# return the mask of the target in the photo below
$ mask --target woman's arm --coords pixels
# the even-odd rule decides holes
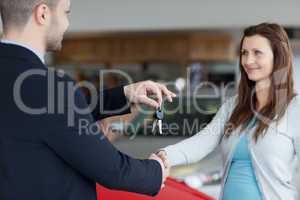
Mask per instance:
[[[164,151],[167,158],[171,166],[194,163],[200,160],[213,151],[218,144],[221,137],[224,131],[224,127],[233,109],[235,102],[236,97],[232,97],[225,102],[221,107],[217,113],[212,120],[205,128],[195,135],[176,144],[168,146],[162,149]]]

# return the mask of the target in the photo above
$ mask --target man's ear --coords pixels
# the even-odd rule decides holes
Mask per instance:
[[[41,25],[45,25],[49,24],[50,19],[51,15],[50,17],[51,12],[49,7],[45,4],[42,3],[42,4],[37,5],[33,11],[33,16],[37,24]]]

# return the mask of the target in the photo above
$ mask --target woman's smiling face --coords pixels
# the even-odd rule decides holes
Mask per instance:
[[[268,39],[259,35],[255,35],[253,36],[245,37],[243,41],[241,52],[241,63],[249,79],[256,82],[265,80],[269,79],[272,73],[273,69],[273,63],[274,57],[272,49],[268,40]]]

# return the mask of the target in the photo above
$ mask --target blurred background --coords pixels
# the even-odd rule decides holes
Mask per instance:
[[[275,22],[283,25],[288,33],[293,48],[295,60],[295,89],[300,90],[300,0],[275,1],[267,0],[263,1],[257,0],[247,1],[231,0],[225,1],[209,0],[154,0],[150,1],[142,0],[71,0],[70,30],[66,33],[61,52],[48,54],[46,59],[49,66],[63,71],[78,81],[89,81],[97,87],[111,88],[123,84],[128,84],[128,79],[121,73],[108,73],[102,76],[100,74],[101,70],[120,70],[130,77],[133,82],[144,80],[151,80],[169,84],[170,89],[179,95],[172,104],[164,103],[165,114],[164,124],[177,123],[179,128],[174,132],[167,128],[163,129],[164,135],[159,135],[151,132],[152,118],[152,113],[146,115],[133,108],[131,114],[109,118],[101,122],[107,136],[116,147],[134,157],[141,158],[147,158],[150,153],[168,145],[173,144],[199,132],[203,127],[198,125],[209,122],[223,101],[223,96],[231,96],[235,93],[239,77],[238,58],[239,44],[244,28],[248,26],[264,22]],[[217,197],[220,188],[219,183],[218,173],[221,168],[221,160],[218,148],[203,160],[193,165],[176,167],[172,169],[171,176],[184,181],[191,186],[212,196]],[[201,94],[209,94],[205,97],[196,98],[197,105],[208,113],[198,112],[194,104],[189,101],[190,97],[195,91],[195,86],[202,82],[211,82],[215,87],[205,85],[195,92]],[[207,174],[214,174],[214,180],[205,185],[205,178]],[[129,130],[125,127],[126,122],[132,122],[137,129]],[[220,93],[212,96],[216,88]],[[167,113],[168,109],[175,111]],[[151,125],[145,129],[146,124]]]

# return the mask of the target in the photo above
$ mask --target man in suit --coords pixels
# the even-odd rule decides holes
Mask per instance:
[[[82,133],[80,123],[83,119],[91,125],[95,121],[89,112],[76,112],[85,108],[89,108],[81,92],[72,88],[76,83],[66,75],[46,68],[43,61],[46,51],[60,50],[64,33],[69,25],[68,16],[70,9],[70,0],[0,0],[0,9],[3,26],[3,35],[0,45],[0,58],[1,80],[0,89],[2,93],[0,103],[1,110],[0,115],[1,122],[0,131],[0,200],[69,200],[96,200],[95,182],[99,183],[106,187],[149,195],[156,195],[161,188],[169,170],[157,155],[151,155],[149,159],[141,160],[131,158],[115,149],[101,133],[95,134],[90,131]],[[129,108],[123,109],[128,103],[142,103],[156,108],[160,106],[163,94],[171,101],[175,95],[163,85],[149,81],[139,83],[104,91],[101,104],[105,110],[116,111],[114,114],[122,114],[130,112]],[[96,115],[98,120],[113,114],[101,112]],[[150,92],[158,97],[158,101],[154,101],[147,96]],[[53,100],[49,103],[49,98]]]

